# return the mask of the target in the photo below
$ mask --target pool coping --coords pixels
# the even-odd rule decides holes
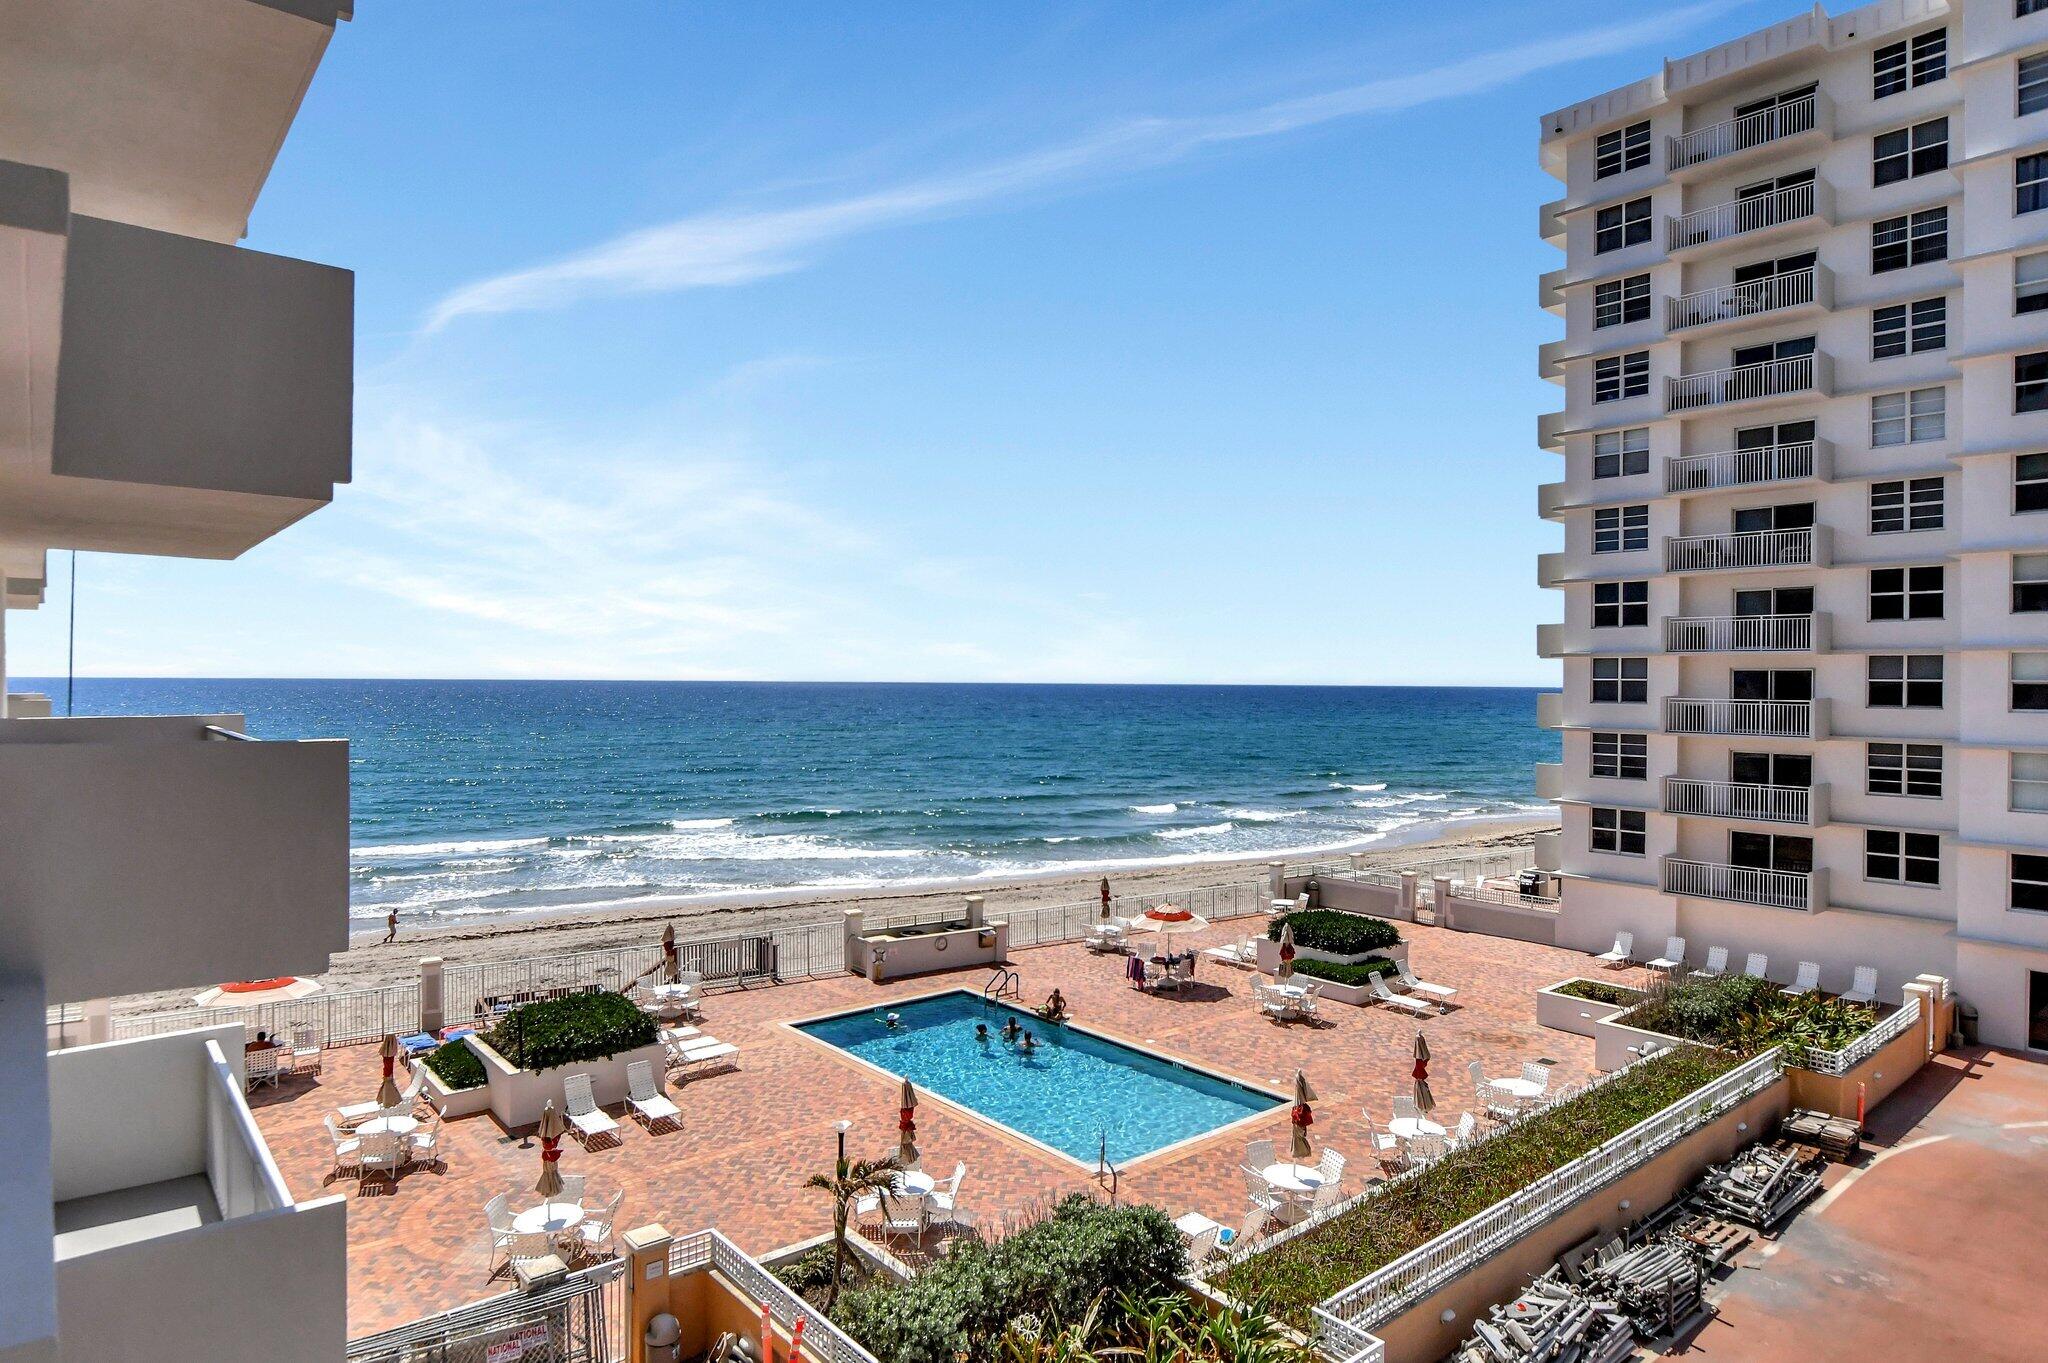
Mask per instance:
[[[1269,1120],[1274,1110],[1291,1104],[1292,1096],[1213,1067],[1197,1064],[1135,1041],[1069,1020],[1056,1024],[1190,1072],[1272,1098],[1273,1106],[1156,1148],[1123,1163],[1109,1162],[1110,1171],[1119,1174],[1251,1123]],[[847,1017],[872,1015],[878,1007],[886,1009],[952,994],[995,1004],[1043,1024],[1045,1020],[1029,1009],[1002,999],[991,999],[969,987],[953,985],[853,1008],[843,1007],[778,1023],[808,1044],[887,1080],[899,1083],[908,1077],[887,1069],[855,1053],[803,1030],[806,1026]],[[1094,1176],[1102,1174],[1102,1164],[1076,1157],[933,1089],[918,1084],[919,1098],[934,1101],[975,1124],[1014,1140]]]

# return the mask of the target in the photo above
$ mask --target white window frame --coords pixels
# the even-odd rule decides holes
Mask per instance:
[[[1647,817],[1643,811],[1606,806],[1591,806],[1589,810],[1589,851],[1607,855],[1645,857],[1647,852]],[[1608,835],[1609,846],[1600,846],[1603,834]],[[1628,845],[1631,841],[1635,844],[1632,851]]]
[[[2008,853],[2008,910],[2033,913],[2048,912],[2048,857],[2035,853]],[[2042,906],[2022,905],[2018,902],[2018,887],[2023,884],[2036,887],[2043,902]],[[2040,866],[2040,871],[2032,871],[2026,876],[2021,876],[2019,863],[2022,859]],[[2048,0],[2043,0],[2044,8],[2048,8]]]
[[[1865,794],[1882,798],[1941,799],[1943,795],[1945,754],[1941,744],[1888,740],[1866,742]],[[1930,771],[1932,789],[1926,788]],[[1881,787],[1880,772],[1887,777]]]
[[[2048,513],[2048,451],[2016,455],[2013,459],[2013,515],[2028,515]],[[2037,487],[2042,495],[2042,505],[2034,507],[2024,507],[2020,506],[2022,488],[2032,489]],[[2038,461],[2039,474],[2023,471],[2023,462],[2029,460]]]
[[[1649,391],[1649,351],[1643,350],[1602,357],[1594,362],[1592,402],[1599,404],[1645,396]]]
[[[1647,736],[1642,734],[1595,730],[1590,736],[1588,774],[1589,778],[1638,781],[1647,780]]]
[[[1946,570],[1943,564],[1874,567],[1868,570],[1868,619],[1875,623],[1906,623],[1919,620],[1937,620],[1945,618]],[[1896,602],[1898,614],[1879,614],[1879,602]],[[1931,587],[1924,585],[1930,573],[1935,584]],[[1895,574],[1898,582],[1896,589],[1888,585]],[[1924,608],[1931,599],[1934,609],[1930,614]],[[1879,587],[1881,577],[1887,585]]]
[[[2011,557],[2011,572],[2012,590],[2011,609],[2013,614],[2032,614],[2048,612],[2048,552],[2014,553]],[[2023,607],[2020,603],[2022,587],[2032,587],[2042,589],[2035,594],[2043,599],[2041,604]]]
[[[1595,433],[1592,443],[1592,478],[1598,480],[1639,475],[1649,472],[1649,427],[1633,427],[1620,430]],[[1614,472],[1602,472],[1602,461],[1613,461]]]
[[[1591,627],[1595,629],[1622,628],[1643,628],[1648,626],[1648,579],[1633,579],[1593,583],[1592,622]],[[1615,599],[1606,603],[1600,600],[1602,591],[1610,591]],[[1610,612],[1614,618],[1606,623],[1602,621],[1602,611]],[[1628,617],[1633,613],[1639,613],[1641,618],[1632,620]]]
[[[1945,79],[1947,75],[1947,31],[1945,27],[1931,30],[1874,49],[1872,53],[1872,100],[1878,100]]]
[[[1939,531],[1945,524],[1945,478],[1937,475],[1917,478],[1873,480],[1868,486],[1869,532],[1872,536]]]
[[[2017,316],[2033,312],[2048,310],[2048,251],[2040,251],[2014,257],[2013,314]],[[2026,308],[2023,304],[2039,300],[2035,306]]]
[[[1945,387],[1935,386],[1898,392],[1872,395],[1870,399],[1870,445],[1880,447],[1938,441],[1946,438],[1946,416]]]
[[[2011,813],[2048,813],[2048,752],[2032,752],[2008,751],[2008,808]],[[2038,768],[2028,775],[2021,775],[2020,764],[2022,757]],[[2032,802],[2023,802],[2020,797],[2022,790],[2030,793]]]
[[[1873,221],[1871,229],[1871,274],[1882,274],[1948,259],[1948,211],[1945,205]],[[1902,244],[1905,257],[1896,265],[1880,266],[1877,261],[1878,249]],[[1938,253],[1922,254],[1936,249],[1932,246],[1922,247],[1923,240],[1931,242],[1938,238]]]
[[[1594,219],[1595,241],[1595,254],[1605,254],[1648,242],[1652,237],[1652,201],[1647,195],[1614,204],[1605,205],[1595,211]],[[1613,245],[1602,245],[1602,237],[1609,232],[1618,233],[1618,239]],[[1610,212],[1616,215],[1612,227],[1602,226],[1601,217]]]
[[[1864,878],[1866,882],[1896,885],[1911,888],[1938,889],[1941,884],[1941,840],[1939,834],[1920,830],[1865,829]],[[1906,873],[1909,865],[1921,866],[1932,861],[1932,879],[1909,877]],[[1874,872],[1873,863],[1881,857],[1895,863],[1893,875]],[[1881,838],[1896,839],[1894,850],[1887,852],[1878,851],[1874,843]],[[1932,840],[1934,847],[1932,856],[1927,853],[1924,840]],[[1909,839],[1919,850],[1908,852]]]
[[[2022,685],[2037,686],[2048,692],[2048,652],[2032,650],[2016,650],[2008,655],[2008,711],[2017,714],[2037,714],[2048,713],[2048,695],[2044,694],[2043,705],[2022,707],[2018,703],[2018,688]]]
[[[1596,139],[1595,179],[1605,179],[1651,163],[1651,121],[1644,120],[1601,135]]]

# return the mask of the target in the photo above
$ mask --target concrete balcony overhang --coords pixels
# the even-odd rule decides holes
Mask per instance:
[[[1539,623],[1537,630],[1537,656],[1547,659],[1559,658],[1564,652],[1564,627],[1560,622]]]
[[[0,16],[0,159],[56,168],[71,175],[73,207],[77,212],[220,242],[238,241],[338,21],[351,17],[353,0],[10,0]]]
[[[1537,698],[1537,722],[1539,727],[1554,730],[1564,728],[1564,698],[1562,692],[1541,692]]]
[[[0,609],[30,610],[39,607],[44,599],[47,586],[47,555],[44,549],[18,545],[0,545]]]
[[[1668,777],[1664,778],[1662,811],[1671,815],[1704,817],[1741,822],[1757,822],[1815,827],[1828,822],[1828,787],[1824,784],[1808,787],[1753,784]]]
[[[55,547],[231,559],[329,501],[351,472],[353,364],[353,276],[348,271],[71,213],[65,208],[64,177],[25,166],[0,165],[0,266],[22,281],[0,307],[0,539]]]
[[[0,963],[40,974],[52,999],[81,1000],[236,980],[322,972],[347,943],[348,747],[345,741],[263,742],[240,738],[241,715],[0,720],[0,903],[7,906],[7,931],[0,935]],[[121,944],[147,944],[147,950],[116,949]]]
[[[1562,797],[1564,787],[1562,763],[1536,763],[1535,780],[1537,797],[1542,800],[1555,800]]]

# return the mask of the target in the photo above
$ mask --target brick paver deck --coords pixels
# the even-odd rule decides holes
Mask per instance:
[[[660,1221],[676,1233],[713,1225],[756,1254],[829,1230],[829,1203],[801,1183],[833,1161],[836,1119],[851,1119],[850,1151],[876,1157],[895,1147],[895,1085],[843,1055],[782,1025],[790,1020],[950,987],[981,987],[986,968],[875,986],[852,975],[714,995],[706,1002],[703,1029],[741,1047],[740,1067],[677,1086],[684,1128],[654,1135],[624,1115],[620,1141],[588,1152],[571,1144],[563,1169],[588,1174],[593,1193],[624,1188],[621,1227]],[[504,1280],[487,1281],[489,1246],[481,1206],[497,1191],[529,1190],[538,1170],[538,1146],[525,1131],[505,1133],[487,1113],[446,1124],[446,1168],[414,1168],[391,1190],[330,1177],[330,1145],[320,1122],[335,1106],[372,1097],[379,1070],[374,1046],[328,1051],[323,1074],[253,1098],[257,1118],[294,1192],[303,1198],[335,1190],[349,1195],[350,1334],[361,1335],[504,1290]],[[1376,1176],[1360,1109],[1386,1120],[1393,1094],[1407,1092],[1415,1021],[1390,1010],[1324,1002],[1322,1025],[1278,1024],[1259,1016],[1250,997],[1251,974],[1203,960],[1196,989],[1181,998],[1137,993],[1123,980],[1123,961],[1070,944],[1018,952],[1015,962],[1029,1004],[1059,986],[1079,1023],[1135,1045],[1283,1090],[1300,1067],[1317,1091],[1315,1141],[1350,1156],[1347,1183]],[[1554,1083],[1577,1084],[1592,1076],[1592,1042],[1536,1026],[1533,991],[1562,977],[1599,970],[1578,952],[1421,926],[1404,926],[1412,965],[1423,978],[1457,987],[1456,1007],[1426,1023],[1440,1117],[1473,1106],[1465,1065],[1476,1058],[1490,1075],[1514,1072],[1528,1059],[1554,1059]],[[1093,1182],[1079,1167],[932,1099],[919,1108],[919,1140],[926,1168],[945,1173],[959,1160],[969,1166],[960,1201],[986,1226]],[[1239,1165],[1247,1139],[1288,1137],[1286,1112],[1135,1162],[1121,1177],[1120,1196],[1235,1222],[1247,1206]],[[1210,929],[1201,945],[1237,937],[1255,920]]]

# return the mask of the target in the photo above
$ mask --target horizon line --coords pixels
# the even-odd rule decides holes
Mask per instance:
[[[112,682],[425,682],[475,684],[562,685],[849,686],[954,687],[1190,688],[1271,689],[1561,690],[1560,684],[1519,683],[1138,681],[946,680],[887,679],[823,679],[526,677],[388,676],[144,675],[82,674],[75,681]],[[8,684],[65,682],[63,677],[19,675],[8,678]]]

